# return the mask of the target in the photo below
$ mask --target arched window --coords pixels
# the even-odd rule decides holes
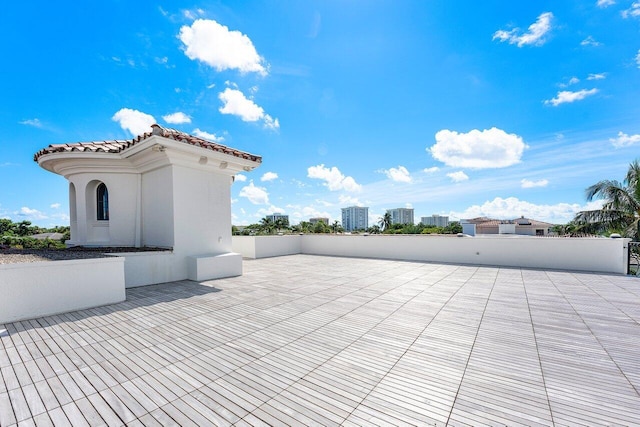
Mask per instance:
[[[108,191],[106,186],[104,183],[100,183],[96,189],[97,201],[97,220],[109,220],[109,210]]]

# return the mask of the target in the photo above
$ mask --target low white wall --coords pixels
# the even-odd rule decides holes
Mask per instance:
[[[308,237],[305,235],[285,235],[281,236],[233,236],[232,241],[233,251],[242,254],[243,257],[250,258],[261,258],[297,254],[301,253],[302,243],[303,238]]]
[[[241,254],[235,253],[223,253],[225,254],[193,256],[187,258],[188,264],[188,280],[201,281],[238,276],[242,276],[242,258]]]
[[[244,257],[253,259],[257,258],[255,246],[256,246],[256,238],[252,236],[232,236],[232,250],[236,253],[240,253]]]
[[[116,253],[107,253],[106,255],[114,257],[123,257],[124,263],[125,287],[128,288],[173,281],[183,279],[177,278],[176,257],[174,253],[169,251],[159,251],[157,252],[138,252]]]
[[[125,300],[124,258],[98,258],[92,259],[61,261],[51,261],[0,265],[0,323],[6,323],[24,319],[34,318],[120,302]]]
[[[234,236],[234,241],[238,238],[255,240],[253,254],[241,252],[241,246],[251,247],[250,242],[243,242],[236,250],[249,258],[260,258],[298,253],[320,255],[377,258],[452,263],[554,269],[603,272],[627,274],[627,261],[626,250],[628,239],[584,238],[501,237],[471,237],[404,235],[304,235],[300,236]],[[300,249],[295,253],[299,241]]]

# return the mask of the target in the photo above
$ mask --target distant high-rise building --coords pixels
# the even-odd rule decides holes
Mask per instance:
[[[352,206],[353,207],[342,208],[342,226],[345,231],[364,230],[368,228],[368,207],[364,207]]]
[[[386,210],[391,216],[391,224],[414,224],[414,209],[410,208],[397,208],[393,209]]]
[[[277,220],[282,220],[287,227],[289,224],[289,216],[283,214],[275,213],[270,215],[266,215],[266,218],[271,220],[274,224]]]
[[[429,217],[421,217],[421,223],[424,225],[434,226],[441,227],[447,227],[449,224],[449,217],[447,216],[442,216],[435,214]]]
[[[310,218],[309,222],[313,225],[314,225],[319,222],[322,222],[328,225],[329,223],[329,218],[323,217],[318,217],[316,218]]]

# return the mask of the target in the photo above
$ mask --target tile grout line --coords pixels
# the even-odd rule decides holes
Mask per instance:
[[[531,306],[529,302],[528,293],[527,293],[525,280],[521,269],[520,271],[521,279],[527,305],[528,312],[535,344],[536,348],[536,352],[540,369],[543,385],[551,419],[552,424],[555,426],[555,420],[549,396],[549,393],[546,384],[546,380],[538,345],[538,341],[536,333],[535,326],[531,310]]]
[[[632,388],[635,392],[640,398],[640,392],[626,375],[615,360],[608,351],[584,319],[571,302],[565,295],[557,286],[553,280],[549,277],[547,272],[545,272],[548,278],[556,289],[561,295],[563,299],[567,302],[575,314],[577,315],[601,348],[607,355],[609,359],[615,366],[619,373],[624,377],[626,381]],[[583,284],[580,280],[576,278],[581,284]]]
[[[491,290],[488,295],[485,304],[482,315],[478,323],[478,325],[474,339],[473,344],[471,345],[463,373],[460,379],[457,391],[452,403],[448,418],[446,424],[448,425],[451,419],[459,393],[462,387],[464,380],[473,352],[482,324],[486,311],[489,302],[499,274],[501,269],[499,267],[492,285]],[[467,281],[465,285],[469,282]]]

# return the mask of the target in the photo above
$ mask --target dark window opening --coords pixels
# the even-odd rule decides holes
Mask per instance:
[[[106,185],[102,183],[98,185],[96,193],[97,193],[97,220],[109,220],[109,210],[108,191]]]

